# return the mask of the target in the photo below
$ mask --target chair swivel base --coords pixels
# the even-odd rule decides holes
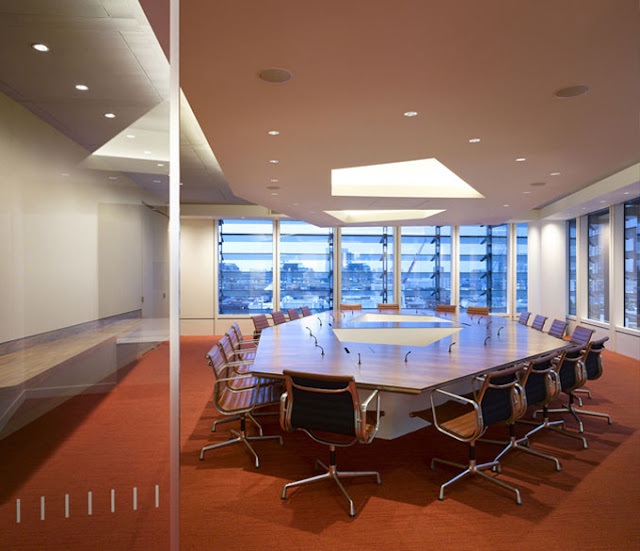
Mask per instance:
[[[444,491],[446,487],[470,475],[478,475],[515,493],[516,497],[516,504],[521,505],[522,501],[519,489],[501,480],[494,476],[491,476],[484,472],[485,470],[497,468],[499,471],[500,465],[498,461],[494,461],[477,465],[475,460],[470,460],[468,466],[451,461],[438,458],[433,458],[431,464],[431,469],[435,470],[435,462],[463,469],[463,471],[445,483],[441,485],[438,500],[444,501]]]
[[[579,428],[579,432],[583,434],[584,430],[582,421],[579,416],[584,415],[607,419],[608,425],[612,425],[612,420],[609,414],[585,410],[575,406],[572,402],[567,404],[562,404],[562,407],[553,409],[549,409],[549,413],[570,413],[577,420]]]
[[[244,427],[245,420],[241,419],[241,431],[230,430],[231,434],[236,437],[223,442],[218,443],[203,447],[201,450],[199,459],[202,461],[204,458],[204,453],[210,450],[219,448],[236,443],[244,443],[255,459],[255,467],[259,469],[259,459],[257,454],[251,445],[249,441],[274,439],[278,439],[281,446],[283,445],[282,437],[278,435],[271,435],[265,436],[261,435],[257,436],[247,436]]]
[[[319,464],[326,472],[325,473],[304,479],[286,484],[283,488],[281,499],[285,500],[287,497],[287,490],[293,487],[300,486],[326,480],[333,479],[336,483],[343,494],[349,502],[349,517],[355,517],[355,511],[353,501],[340,480],[340,478],[348,478],[366,476],[374,476],[378,485],[381,485],[381,479],[379,473],[374,471],[342,472],[337,470],[335,463],[328,466],[319,460],[316,460],[316,471]]]
[[[551,455],[543,453],[537,450],[531,448],[527,437],[516,439],[514,426],[510,424],[510,435],[508,441],[500,441],[481,439],[478,441],[507,446],[495,457],[494,461],[499,462],[503,456],[512,450],[519,450],[535,456],[543,458],[554,462],[557,471],[561,471],[561,466],[559,460],[555,457]],[[493,471],[497,471],[495,467]]]
[[[257,416],[278,415],[280,412],[262,412],[258,413],[249,413],[245,414],[247,419],[251,420],[256,427],[259,431],[259,435],[262,436],[263,435],[263,431],[262,427],[254,417]],[[211,432],[216,432],[217,425],[241,419],[242,415],[235,415],[227,417],[214,421],[212,427]]]
[[[583,450],[588,448],[587,440],[579,434],[568,431],[564,428],[564,420],[554,421],[550,421],[547,415],[544,415],[542,423],[534,422],[536,421],[520,420],[516,421],[519,423],[523,423],[537,426],[525,435],[524,439],[529,440],[531,436],[545,428],[575,439],[581,440],[583,444]]]

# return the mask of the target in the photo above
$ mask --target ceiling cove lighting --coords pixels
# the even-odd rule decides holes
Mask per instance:
[[[42,52],[46,52],[50,51],[49,47],[45,44],[41,43],[36,43],[31,45],[31,47],[37,51]]]
[[[324,211],[327,214],[337,219],[346,224],[350,224],[374,222],[382,222],[416,220],[421,220],[435,215],[445,211],[444,209],[424,210],[346,210]]]
[[[331,169],[331,196],[380,197],[431,198],[485,198],[481,194],[435,158],[338,169]]]

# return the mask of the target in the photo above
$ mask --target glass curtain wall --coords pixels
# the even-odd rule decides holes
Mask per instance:
[[[609,211],[605,210],[588,215],[588,318],[595,321],[608,322],[609,318]]]
[[[0,106],[3,184],[0,188],[1,243],[0,252],[0,365],[0,454],[1,459],[0,549],[41,549],[160,550],[169,548],[170,492],[169,269],[169,64],[141,7],[136,1],[118,3],[115,12],[104,3],[65,3],[43,0],[18,9],[19,3],[0,7],[0,39],[4,51],[15,53],[19,63],[2,63]],[[50,48],[48,52],[31,48],[29,44],[37,40]]]
[[[460,305],[462,309],[471,306],[490,307],[492,312],[502,313],[506,312],[507,304],[507,224],[492,226],[460,226]]]
[[[296,221],[280,221],[280,270],[281,308],[285,309],[296,308],[306,305],[317,311],[333,309],[333,228],[320,228],[304,222]]]
[[[341,281],[342,290],[341,303],[361,303],[363,308],[376,308],[378,303],[393,302],[394,293],[393,284],[393,255],[394,227],[350,227],[342,229],[341,246],[341,266],[342,270]]]
[[[516,313],[528,310],[528,248],[527,244],[528,236],[528,225],[525,223],[520,223],[516,225]]]
[[[268,313],[273,310],[273,222],[269,220],[219,220],[218,225],[218,294],[219,314],[253,314]]]
[[[401,249],[402,253],[401,262],[402,307],[415,308],[435,309],[437,304],[450,304],[451,300],[451,226],[409,226],[401,228]]]
[[[629,328],[636,329],[640,329],[640,318],[638,308],[640,298],[640,199],[637,199],[624,205],[624,326]]]
[[[567,258],[568,276],[567,280],[568,302],[568,312],[570,316],[577,316],[577,240],[576,219],[566,221],[567,247]]]

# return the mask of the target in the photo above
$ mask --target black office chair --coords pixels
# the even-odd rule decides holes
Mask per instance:
[[[225,416],[240,420],[240,431],[231,430],[231,434],[236,437],[226,441],[206,446],[201,449],[200,460],[204,459],[204,452],[236,443],[244,443],[255,459],[255,467],[259,469],[259,457],[249,442],[256,440],[279,439],[280,445],[284,444],[280,435],[264,436],[261,427],[253,417],[252,412],[257,408],[274,405],[278,403],[282,390],[282,384],[276,381],[264,382],[248,373],[239,373],[224,360],[221,347],[214,345],[206,356],[209,364],[212,368],[215,378],[213,397],[216,409]],[[259,436],[247,436],[246,431],[246,419],[251,420],[260,430]]]
[[[478,475],[515,493],[517,505],[522,503],[519,489],[493,476],[488,475],[485,470],[494,469],[500,472],[500,463],[496,460],[478,465],[476,463],[475,444],[489,425],[497,423],[511,424],[525,413],[527,408],[524,392],[518,381],[517,375],[522,369],[521,365],[489,373],[475,379],[474,382],[480,382],[480,389],[474,388],[473,399],[461,396],[439,389],[433,391],[461,403],[470,406],[471,410],[445,421],[438,420],[436,407],[433,400],[433,393],[430,397],[434,424],[439,431],[457,440],[469,443],[469,464],[465,465],[438,458],[432,458],[431,469],[435,469],[436,462],[460,468],[464,470],[441,486],[438,500],[444,500],[444,491],[446,487],[469,475]],[[411,415],[422,416],[420,411]]]
[[[580,348],[576,349],[563,350],[559,356],[550,355],[545,357],[543,361],[538,362],[535,369],[531,370],[525,388],[527,404],[542,406],[542,410],[535,411],[534,416],[541,412],[543,417],[541,423],[527,420],[519,420],[518,422],[534,425],[536,426],[524,436],[529,441],[533,435],[544,429],[550,430],[581,441],[584,449],[589,448],[586,439],[580,435],[566,430],[564,426],[564,420],[550,421],[548,404],[559,396],[561,389],[560,377],[559,373],[566,360],[568,368],[573,365],[573,359],[576,353],[580,353]]]
[[[496,457],[494,461],[500,461],[502,457],[512,450],[519,450],[529,454],[555,462],[557,472],[562,470],[559,460],[555,457],[538,451],[531,448],[526,436],[519,439],[516,437],[515,426],[515,418],[512,423],[508,423],[509,431],[509,441],[505,442],[483,439],[480,441],[498,444],[507,445]],[[526,364],[524,368],[519,374],[519,382],[522,387],[526,388],[527,382],[532,371],[536,370],[544,370],[556,356],[556,353],[532,360]]]
[[[313,440],[329,446],[330,452],[329,467],[318,459],[317,464],[327,471],[320,475],[285,484],[281,498],[286,499],[287,489],[328,479],[333,479],[349,502],[349,516],[355,516],[354,504],[340,480],[346,477],[375,476],[378,485],[381,484],[379,473],[374,471],[352,472],[339,472],[336,463],[336,447],[349,446],[357,442],[367,444],[372,441],[378,429],[380,417],[380,399],[377,389],[361,404],[359,400],[354,378],[350,376],[334,376],[297,372],[284,370],[286,392],[281,396],[280,421],[282,429],[288,431],[301,430],[307,433]],[[367,422],[367,406],[376,397],[376,411],[375,424]]]
[[[520,315],[518,320],[517,320],[519,324],[526,325],[528,324],[528,321],[530,317],[530,312],[523,311]]]

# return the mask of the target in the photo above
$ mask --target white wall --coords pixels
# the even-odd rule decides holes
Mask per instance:
[[[88,152],[7,97],[0,94],[0,300],[2,311],[0,318],[0,343],[142,308],[142,296],[147,293],[153,303],[152,289],[163,277],[154,273],[164,269],[162,257],[166,258],[166,218],[142,206],[141,201],[153,202],[158,200],[121,174],[117,180],[109,180],[106,173],[81,168],[81,164]],[[153,307],[153,311],[164,311],[161,303]],[[142,251],[148,249],[153,253],[143,256]]]

